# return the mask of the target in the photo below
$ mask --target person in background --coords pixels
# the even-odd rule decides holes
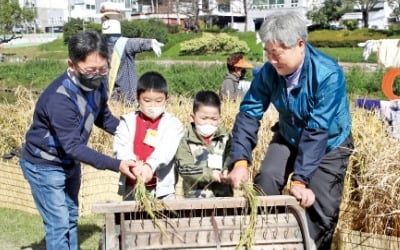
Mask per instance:
[[[219,90],[219,95],[221,99],[235,99],[242,98],[249,87],[249,82],[243,82],[246,74],[246,70],[254,67],[244,59],[243,54],[239,53],[235,53],[230,56],[227,60],[227,65],[228,71]]]
[[[338,219],[340,205],[346,171],[353,145],[351,133],[351,119],[346,91],[346,80],[342,69],[335,60],[320,52],[307,43],[308,34],[304,18],[295,12],[278,12],[267,17],[259,31],[268,60],[256,75],[249,90],[241,103],[239,112],[234,123],[231,156],[233,167],[226,180],[237,188],[248,178],[248,167],[252,161],[251,153],[256,144],[260,121],[272,102],[279,114],[279,121],[272,129],[274,133],[259,171],[253,182],[268,195],[279,195],[287,183],[289,174],[292,173],[289,182],[289,191],[305,209],[310,234],[318,249],[330,249],[332,238]]]
[[[35,203],[43,220],[46,237],[46,249],[51,250],[69,249],[78,250],[78,235],[77,231],[79,206],[78,205],[78,194],[81,182],[81,162],[102,170],[108,169],[116,172],[120,172],[129,178],[134,179],[141,174],[134,168],[134,162],[129,160],[118,160],[95,151],[87,146],[93,124],[113,135],[120,121],[112,115],[107,104],[107,90],[106,79],[108,71],[108,56],[106,39],[96,32],[89,31],[87,32],[79,33],[70,38],[68,45],[69,58],[67,71],[54,80],[41,94],[36,104],[33,117],[33,121],[27,132],[20,162],[23,173],[30,185]]]
[[[119,3],[109,2],[102,3],[100,11],[102,15],[102,33],[107,37],[109,50],[111,55],[109,79],[109,93],[113,100],[119,100],[129,104],[136,104],[137,75],[135,62],[136,54],[146,51],[151,51],[152,49],[157,56],[161,56],[161,47],[165,45],[154,39],[132,38],[122,37],[120,20],[121,18],[120,7]]]
[[[220,126],[221,122],[221,102],[217,94],[211,91],[200,91],[195,95],[193,105],[193,112],[190,117],[192,121],[188,128],[185,136],[180,143],[176,156],[178,164],[178,171],[183,180],[184,197],[189,198],[205,198],[214,197],[233,196],[232,188],[228,184],[222,183],[224,177],[226,176],[229,162],[228,155],[230,148],[230,134]]]
[[[118,159],[131,160],[135,162],[135,168],[143,169],[147,174],[146,185],[147,189],[160,199],[170,199],[175,197],[175,186],[177,177],[175,174],[175,155],[179,144],[184,132],[183,126],[179,119],[165,111],[168,95],[167,82],[163,76],[156,72],[147,72],[138,79],[137,96],[139,104],[139,111],[132,112],[122,116],[114,138],[114,153]],[[126,200],[132,200],[134,196],[133,189],[136,183],[135,180],[129,179],[121,175],[118,193]]]

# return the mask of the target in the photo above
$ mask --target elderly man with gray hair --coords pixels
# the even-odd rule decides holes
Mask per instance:
[[[233,166],[226,180],[238,189],[242,181],[248,180],[248,167],[252,161],[252,152],[257,142],[257,133],[264,113],[272,103],[279,113],[279,121],[272,128],[274,135],[268,147],[264,160],[254,181],[267,195],[279,195],[289,180],[289,191],[301,204],[305,208],[310,234],[318,249],[330,249],[333,233],[337,223],[346,170],[353,145],[351,133],[351,120],[346,91],[346,83],[343,71],[336,61],[312,47],[307,41],[308,36],[305,22],[302,16],[295,12],[277,12],[266,18],[259,32],[268,60],[254,79],[249,90],[241,103],[239,112],[234,125],[231,155]]]

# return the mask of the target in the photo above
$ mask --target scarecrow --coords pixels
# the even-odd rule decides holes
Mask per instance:
[[[102,33],[107,37],[110,55],[112,54],[110,65],[109,80],[108,78],[109,88],[109,93],[112,99],[123,101],[129,104],[136,104],[136,95],[135,97],[138,76],[136,71],[135,60],[136,54],[141,52],[153,50],[157,56],[161,56],[161,47],[165,45],[159,42],[155,39],[129,38],[121,36],[121,25],[120,21],[122,17],[118,3],[108,2],[103,2],[100,10],[102,22]]]

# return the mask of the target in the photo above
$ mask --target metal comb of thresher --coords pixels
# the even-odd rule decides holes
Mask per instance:
[[[246,200],[241,197],[227,198],[190,199],[178,200],[163,200],[167,208],[163,212],[165,217],[159,219],[166,230],[163,234],[147,213],[141,210],[135,201],[130,201],[99,203],[93,205],[92,211],[96,213],[104,213],[106,218],[105,231],[101,240],[101,249],[111,250],[118,249],[186,249],[235,249],[244,231],[249,224],[249,212],[246,208]],[[292,196],[279,195],[275,196],[259,196],[253,242],[251,249],[260,250],[278,250],[311,249],[312,247],[304,212]]]

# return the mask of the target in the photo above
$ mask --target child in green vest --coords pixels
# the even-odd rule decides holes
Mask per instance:
[[[228,161],[228,156],[230,149],[230,135],[227,131],[220,127],[221,119],[221,102],[217,94],[211,91],[200,91],[195,95],[193,106],[193,112],[191,115],[191,123],[187,129],[186,133],[179,146],[176,157],[178,165],[178,171],[183,180],[183,189],[185,198],[203,198],[233,196],[232,188],[227,184],[220,182],[227,173]]]

